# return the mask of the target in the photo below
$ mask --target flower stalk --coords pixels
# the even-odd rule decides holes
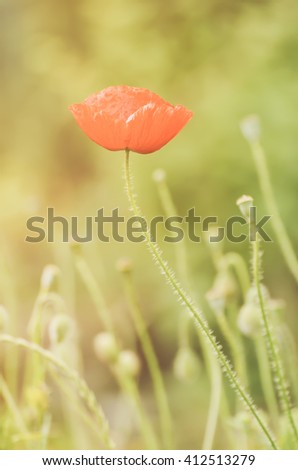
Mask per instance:
[[[203,449],[212,449],[220,407],[222,387],[222,373],[214,357],[213,352],[200,330],[197,330],[198,334],[198,338],[201,346],[206,363],[208,376],[210,381],[211,392],[206,424],[202,446]],[[176,207],[166,180],[166,174],[163,170],[159,169],[153,173],[153,178],[156,182],[162,207],[167,217],[171,217],[177,213]],[[187,258],[187,250],[183,239],[181,242],[175,244],[176,266],[177,271],[180,277],[190,291],[191,287]],[[180,316],[180,320],[178,324],[178,336],[180,347],[189,347],[190,340],[189,329],[190,316],[183,312]]]
[[[284,369],[276,339],[270,323],[270,319],[268,315],[262,290],[260,262],[260,240],[257,232],[255,235],[255,240],[251,242],[253,250],[253,278],[257,293],[260,310],[264,331],[264,335],[266,339],[268,354],[271,360],[272,368],[275,375],[277,390],[281,406],[286,415],[289,422],[293,437],[296,446],[298,446],[298,431],[293,416],[290,396]],[[250,222],[254,225],[254,220]]]
[[[193,318],[197,326],[205,336],[210,344],[218,360],[232,387],[247,407],[253,416],[273,449],[278,449],[275,441],[257,409],[252,399],[241,384],[237,376],[224,353],[222,352],[222,348],[209,328],[208,324],[199,309],[195,306],[193,302],[184,291],[176,279],[175,275],[164,260],[160,250],[156,243],[152,242],[149,230],[145,230],[144,234],[147,246],[157,264],[180,301],[187,309]],[[131,209],[135,216],[142,217],[142,213],[137,204],[135,195],[134,195],[129,162],[129,150],[127,149],[125,153],[125,177],[127,193]]]

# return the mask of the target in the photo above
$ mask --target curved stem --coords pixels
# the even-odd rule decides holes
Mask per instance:
[[[241,255],[236,252],[230,252],[222,257],[228,268],[229,266],[233,267],[236,274],[238,278],[241,289],[243,299],[245,299],[247,292],[250,287],[250,279],[248,270],[245,262]]]
[[[253,247],[253,272],[254,282],[256,287],[259,304],[267,346],[268,353],[272,363],[273,372],[275,373],[276,379],[277,390],[281,405],[287,416],[293,435],[296,445],[298,445],[298,433],[292,413],[291,403],[286,379],[283,366],[278,347],[277,342],[271,328],[270,321],[266,309],[261,286],[260,265],[260,259],[259,238],[256,232],[256,240],[251,242]]]
[[[195,321],[197,326],[206,337],[212,348],[223,370],[230,382],[232,386],[251,412],[262,431],[264,433],[273,449],[277,449],[276,444],[270,432],[260,416],[256,408],[252,399],[243,387],[225,355],[222,351],[222,348],[209,328],[208,324],[202,314],[193,303],[192,301],[180,286],[173,273],[164,260],[156,243],[152,242],[149,229],[147,229],[144,234],[147,245],[156,262],[182,304],[185,306]],[[132,187],[132,183],[129,165],[129,150],[126,150],[125,169],[126,188],[131,208],[135,216],[142,217],[142,214],[136,202]]]
[[[211,384],[211,392],[208,412],[207,419],[202,446],[202,450],[209,450],[213,448],[213,443],[216,430],[217,424],[220,408],[221,397],[222,391],[222,374],[219,366],[214,356],[211,356],[208,352],[208,358],[206,359],[210,361],[209,367],[210,371],[209,372]]]
[[[271,222],[281,250],[289,269],[298,283],[298,262],[297,257],[280,215],[274,195],[267,165],[265,154],[262,147],[259,142],[252,142],[251,145],[252,152],[259,179],[260,184],[263,195],[268,211],[272,217]]]
[[[76,371],[71,369],[67,364],[58,359],[50,352],[35,344],[20,338],[15,338],[8,335],[0,335],[0,343],[7,343],[24,348],[32,353],[36,353],[49,364],[55,367],[66,377],[74,384],[78,393],[97,422],[98,426],[98,431],[101,439],[105,446],[110,449],[115,448],[109,434],[109,427],[103,411],[97,402],[94,393],[91,391],[86,383],[79,375]]]

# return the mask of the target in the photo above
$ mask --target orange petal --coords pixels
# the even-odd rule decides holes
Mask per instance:
[[[145,154],[154,152],[162,147],[175,137],[192,117],[193,113],[182,106],[178,106],[174,107],[167,104],[158,104],[149,103],[141,108],[127,119],[127,123],[129,131],[126,146],[131,150],[138,153]]]
[[[79,126],[87,135],[91,139],[99,145],[109,150],[121,150],[126,148],[125,142],[126,126],[125,122],[117,120],[109,115],[107,115],[105,111],[93,106],[83,103],[81,104],[74,104],[69,108],[77,122]]]

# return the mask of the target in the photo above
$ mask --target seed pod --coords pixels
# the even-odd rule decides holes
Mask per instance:
[[[135,352],[131,350],[122,350],[119,355],[117,365],[118,367],[120,372],[131,377],[135,377],[139,375],[141,368],[141,364],[139,358]]]
[[[55,265],[46,265],[44,269],[43,270],[41,277],[40,284],[42,290],[48,291],[50,290],[60,274],[60,269]]]
[[[251,143],[257,142],[259,140],[261,132],[261,129],[259,117],[256,115],[250,115],[243,119],[240,123],[240,128],[243,135],[246,140]]]
[[[119,353],[115,338],[112,334],[107,332],[103,332],[96,335],[93,341],[93,346],[96,357],[101,361],[109,363],[112,363],[116,361]]]
[[[239,312],[237,323],[240,331],[246,336],[252,337],[257,336],[261,333],[261,318],[259,308],[255,304],[251,303],[247,303],[242,306]]]
[[[62,343],[72,335],[74,331],[74,323],[72,319],[68,316],[64,314],[60,314],[55,316],[49,325],[49,335],[51,344],[58,344]]]
[[[193,380],[197,376],[201,369],[201,365],[198,357],[192,349],[188,347],[181,347],[178,351],[174,360],[173,367],[174,374],[177,378],[179,380],[186,382]]]

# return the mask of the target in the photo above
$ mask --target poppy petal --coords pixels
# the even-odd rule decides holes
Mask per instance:
[[[125,149],[126,125],[124,121],[114,119],[116,118],[109,115],[95,105],[88,105],[85,103],[80,104],[74,104],[69,108],[77,122],[79,126],[87,135],[91,139],[99,145],[107,149],[112,151]]]
[[[89,96],[83,103],[92,108],[104,110],[104,112],[115,119],[125,121],[134,113],[139,109],[150,102],[158,104],[165,104],[170,105],[167,102],[150,90],[143,88],[124,86],[113,86],[106,88],[100,92]]]
[[[149,103],[142,107],[127,119],[127,123],[129,128],[129,135],[127,141],[127,147],[131,150],[138,153],[145,154],[154,152],[165,145],[176,136],[192,117],[193,113],[184,107],[179,105],[175,107],[166,104],[162,104]]]

